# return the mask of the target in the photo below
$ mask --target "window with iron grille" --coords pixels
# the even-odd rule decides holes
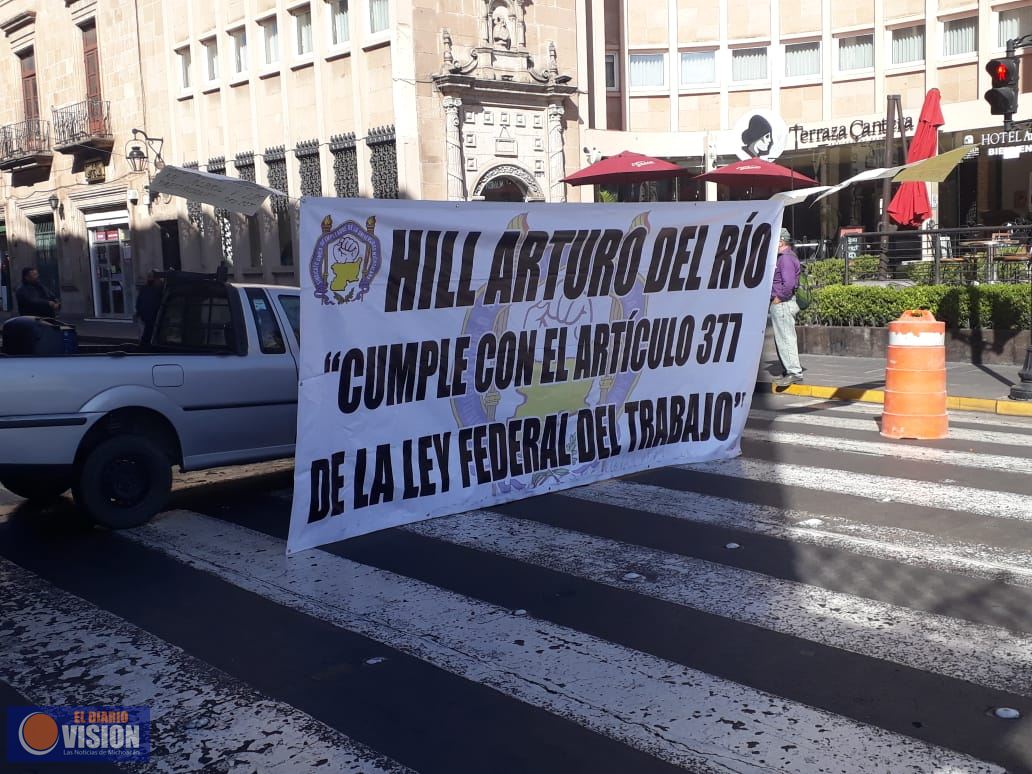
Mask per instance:
[[[271,198],[271,206],[276,216],[279,236],[281,264],[285,266],[293,265],[292,238],[292,226],[290,216],[289,198],[285,195],[274,194]],[[288,193],[288,184],[285,146],[281,145],[265,149],[264,158],[267,168],[268,186]]]
[[[338,197],[353,198],[358,196],[358,180],[356,138],[354,133],[349,133],[331,136],[329,147],[333,157],[335,193]]]
[[[373,128],[365,139],[370,150],[371,158],[373,193],[374,198],[398,199],[398,176],[394,126]]]
[[[222,260],[232,267],[234,260],[234,250],[232,224],[229,211],[223,208],[215,208],[214,213],[216,227],[220,242]],[[226,175],[226,162],[225,157],[220,156],[209,159],[207,166],[207,171],[213,174]]]
[[[319,149],[319,140],[311,140],[297,143],[294,152],[299,162],[299,172],[302,196],[322,196],[322,190]]]
[[[187,207],[188,219],[191,224],[199,230],[202,236],[204,235],[204,223],[200,201],[187,200]],[[199,166],[197,161],[193,162],[184,163],[183,168],[188,169],[197,170]]]
[[[34,221],[36,258],[35,264],[40,276],[40,280],[45,287],[59,299],[61,292],[58,255],[54,221],[53,217],[45,217]]]
[[[247,220],[248,236],[250,247],[250,264],[252,268],[261,268],[263,261],[262,250],[261,233],[257,215],[245,215]],[[256,182],[255,156],[253,152],[249,151],[236,154],[234,164],[238,175],[241,179],[252,183]]]
[[[253,183],[256,182],[254,153],[249,151],[236,154],[234,161],[235,168],[240,179]]]
[[[264,156],[267,168],[268,183],[270,187],[286,192],[288,188],[285,147],[281,145],[266,149]],[[286,211],[288,204],[287,196],[275,194],[271,197],[272,209],[278,213]]]

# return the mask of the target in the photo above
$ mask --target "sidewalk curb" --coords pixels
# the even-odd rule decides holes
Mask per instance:
[[[780,387],[772,382],[756,382],[755,392],[759,393],[770,392],[777,395],[785,394],[823,399],[882,404],[884,403],[884,391],[847,387],[835,387],[801,384],[793,384],[786,387]],[[1004,399],[996,399],[952,396],[947,398],[947,409],[986,412],[1000,415],[1032,417],[1032,402],[1023,402]]]

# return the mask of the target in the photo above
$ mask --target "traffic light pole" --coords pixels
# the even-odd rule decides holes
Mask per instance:
[[[1016,57],[1016,49],[1023,48],[1032,45],[1032,34],[1026,34],[1014,39],[1008,40],[1006,46],[1006,57],[1011,58]],[[1013,130],[1013,113],[1008,112],[1004,116],[1004,127],[1005,131],[1009,131]]]
[[[1032,400],[1032,252],[1029,256],[1029,303],[1030,325],[1030,342],[1026,350],[1025,362],[1019,373],[1020,382],[1012,386],[1009,397],[1014,400]],[[1017,49],[1032,45],[1032,35],[1024,35],[1007,41],[1006,52],[1006,57],[1015,57]],[[1012,113],[1006,113],[1004,117],[1004,127],[1006,131],[1011,131],[1013,127]]]

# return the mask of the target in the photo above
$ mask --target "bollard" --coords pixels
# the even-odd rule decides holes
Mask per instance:
[[[908,310],[889,325],[884,406],[882,418],[881,435],[896,439],[944,439],[948,434],[946,363],[945,356],[945,323],[937,321],[928,310]]]

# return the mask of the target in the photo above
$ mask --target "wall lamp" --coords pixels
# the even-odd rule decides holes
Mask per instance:
[[[160,170],[165,163],[161,155],[164,139],[157,137],[151,137],[144,131],[135,128],[131,130],[133,135],[132,144],[126,156],[131,168],[135,172],[142,172],[148,169],[149,159],[151,152],[154,156],[154,167]]]
[[[154,168],[159,170],[166,165],[161,155],[164,142],[163,138],[150,136],[142,130],[133,128],[132,132],[133,138],[130,142],[130,146],[126,154],[126,158],[133,172],[139,173],[147,171],[148,183],[145,187],[148,207],[156,199],[161,199],[160,195],[155,195],[150,189],[150,177],[149,165],[151,153],[154,156]],[[171,196],[167,196],[166,203],[171,200]]]
[[[57,217],[63,217],[64,213],[63,205],[60,201],[59,197],[55,194],[52,194],[48,199],[48,204]]]

